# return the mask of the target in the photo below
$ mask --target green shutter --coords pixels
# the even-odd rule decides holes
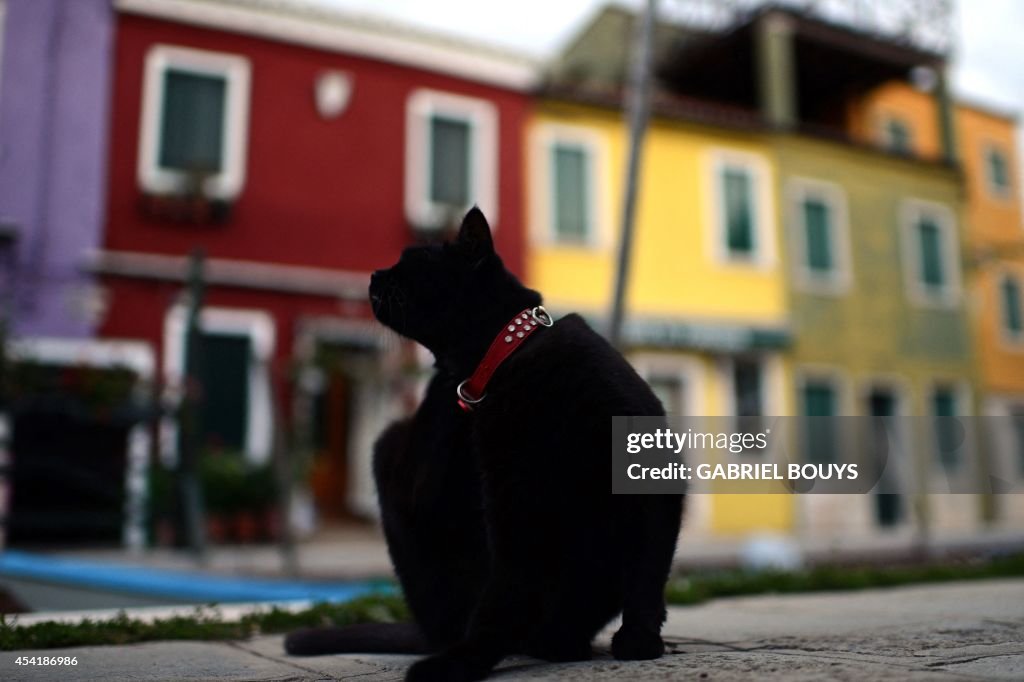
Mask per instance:
[[[1002,282],[1001,287],[1004,328],[1012,334],[1016,335],[1024,331],[1024,320],[1022,320],[1021,299],[1021,294],[1018,282],[1014,279],[1010,277],[1005,277]]]
[[[829,209],[826,204],[816,199],[808,199],[803,203],[804,215],[807,266],[810,270],[820,273],[826,273],[833,270],[832,240]]]
[[[736,421],[735,430],[740,433],[759,433],[763,428],[762,379],[761,364],[755,360],[737,359],[734,364],[733,373],[733,384]]]
[[[991,149],[988,154],[988,162],[990,178],[991,183],[994,188],[1001,191],[1008,189],[1010,184],[1009,179],[1008,166],[1006,158],[999,150]]]
[[[959,465],[959,430],[955,419],[956,415],[956,394],[951,388],[941,387],[935,390],[932,396],[932,412],[935,419],[935,429],[937,457],[944,468],[951,470],[956,469]]]
[[[837,446],[836,398],[834,389],[830,385],[819,382],[808,382],[803,389],[804,415],[809,418],[805,420],[805,460],[814,463],[826,463],[835,461]]]
[[[559,241],[580,242],[586,241],[589,221],[588,210],[587,160],[585,150],[577,146],[556,145],[553,150],[553,170],[555,210],[555,233]]]
[[[173,70],[168,70],[165,75],[159,155],[160,167],[190,172],[213,173],[221,171],[223,167],[223,150],[225,103],[227,85],[226,78]]]
[[[752,181],[749,173],[741,169],[728,168],[723,172],[724,200],[724,211],[727,232],[726,236],[728,252],[732,254],[743,255],[749,254],[754,250]]]
[[[956,397],[953,391],[947,388],[940,388],[935,390],[933,397],[933,414],[937,417],[956,417]]]
[[[908,154],[912,153],[910,127],[904,122],[897,119],[890,119],[887,125],[888,139],[888,146],[891,151],[901,154]]]
[[[929,218],[922,218],[918,224],[918,231],[921,267],[921,281],[929,287],[939,288],[945,285],[945,274],[943,266],[941,238],[941,233],[938,225]]]
[[[430,198],[432,202],[460,208],[470,204],[470,160],[471,134],[470,125],[467,121],[437,116],[433,116],[430,121]]]
[[[749,360],[737,360],[734,365],[733,381],[736,416],[763,416],[761,377],[761,366],[757,361]]]
[[[804,415],[814,417],[826,417],[835,415],[835,391],[829,384],[810,382],[804,386]]]
[[[249,336],[241,335],[201,334],[199,378],[201,388],[200,429],[204,446],[239,451],[244,450],[248,426],[249,371],[252,350]]]
[[[1011,410],[1010,418],[1014,434],[1016,455],[1019,476],[1024,477],[1024,407],[1019,406]]]

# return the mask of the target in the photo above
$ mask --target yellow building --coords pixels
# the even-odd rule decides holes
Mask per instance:
[[[790,413],[788,373],[781,351],[789,341],[786,289],[779,238],[776,170],[765,141],[755,134],[656,115],[650,124],[643,159],[625,332],[632,362],[656,390],[669,412],[682,415],[777,415]],[[544,293],[547,304],[557,311],[578,311],[599,327],[607,321],[615,271],[627,135],[620,112],[613,108],[549,99],[538,102],[529,130],[529,254],[526,273],[529,284]],[[692,499],[688,526],[717,533],[789,530],[792,523],[792,505],[785,497],[725,495]]]
[[[1005,147],[1005,136],[985,137],[966,109],[954,113],[944,84],[944,56],[839,28],[794,10],[769,7],[714,35],[660,23],[654,32],[657,85],[643,154],[624,336],[630,358],[655,389],[670,413],[715,416],[964,416],[978,405],[972,330],[977,243],[967,239],[968,228],[1000,208],[965,200],[963,178],[949,159],[955,137],[967,146],[979,134],[998,150]],[[528,280],[556,311],[578,310],[599,327],[608,319],[616,262],[628,133],[621,114],[621,93],[633,18],[625,9],[605,8],[555,62],[528,127]],[[873,492],[856,500],[834,496],[696,495],[690,501],[687,532],[722,538],[777,531],[830,547],[886,535],[899,541],[927,538],[932,529],[972,532],[986,520],[981,497],[961,494],[953,504],[930,504],[926,489],[951,471],[926,438],[906,439],[904,462],[894,465],[892,492]],[[931,95],[894,82],[921,66],[938,75]],[[997,186],[1006,184],[1013,157],[987,156]],[[987,292],[1020,302],[1004,274]],[[1020,326],[1020,315],[1005,313],[1005,325]],[[995,321],[977,313],[979,329]],[[962,461],[958,476],[974,472]]]

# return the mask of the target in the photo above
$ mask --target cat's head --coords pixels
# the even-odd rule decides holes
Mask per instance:
[[[501,316],[499,324],[522,308],[523,303],[539,305],[539,295],[525,288],[505,268],[494,247],[489,226],[482,212],[474,206],[465,216],[456,238],[450,242],[412,246],[405,249],[397,263],[389,268],[374,272],[370,279],[369,295],[374,315],[385,325],[437,353],[450,347],[454,340],[476,331],[475,325],[497,313]]]

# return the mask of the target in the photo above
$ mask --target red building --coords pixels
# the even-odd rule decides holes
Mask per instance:
[[[416,239],[438,235],[465,207],[478,202],[495,225],[497,245],[511,269],[519,272],[523,261],[523,134],[528,92],[535,78],[535,65],[522,57],[376,21],[267,0],[118,0],[107,221],[103,246],[92,262],[108,293],[109,309],[100,331],[105,338],[143,339],[153,345],[170,398],[181,392],[186,307],[183,303],[190,251],[200,246],[206,254],[202,357],[203,433],[207,447],[241,450],[255,463],[270,457],[275,413],[294,423],[313,456],[313,489],[327,513],[372,512],[369,447],[383,423],[402,410],[394,369],[412,356],[372,321],[366,298],[368,273],[395,260],[402,247]],[[173,423],[167,422],[159,440],[163,459],[175,459]]]

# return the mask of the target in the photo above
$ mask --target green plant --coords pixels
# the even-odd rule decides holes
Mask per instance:
[[[216,451],[204,453],[200,460],[199,475],[207,511],[211,513],[229,515],[241,512],[261,512],[272,506],[276,500],[276,487],[272,468],[269,464],[263,465],[251,465],[240,453]]]
[[[713,571],[673,577],[665,588],[668,603],[679,605],[697,604],[714,598],[770,593],[854,590],[924,583],[1024,576],[1024,554],[992,558],[986,561],[943,563],[903,566],[822,566],[795,572],[771,571],[758,572],[739,570]]]
[[[0,650],[42,649],[94,645],[115,645],[158,640],[220,640],[243,639],[258,634],[280,633],[301,627],[325,625],[342,625],[367,622],[395,622],[409,619],[409,612],[401,597],[394,595],[370,595],[345,603],[319,603],[307,609],[294,612],[275,607],[250,613],[235,620],[225,620],[217,606],[200,606],[190,615],[158,619],[148,622],[132,618],[123,611],[111,620],[95,621],[87,619],[77,623],[44,622],[22,627],[17,625],[16,617],[0,616]]]

